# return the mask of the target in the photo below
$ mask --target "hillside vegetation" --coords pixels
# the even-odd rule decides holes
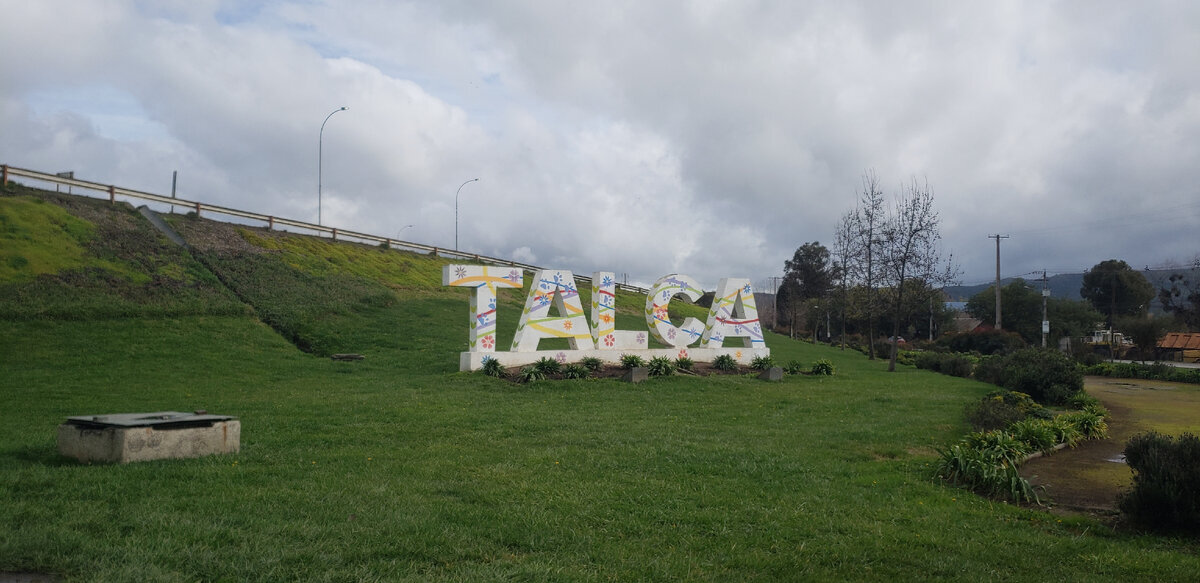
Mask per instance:
[[[1191,580],[1200,569],[1196,542],[1115,531],[1097,520],[993,502],[935,482],[930,465],[937,452],[967,432],[962,408],[989,392],[987,385],[904,367],[892,375],[863,356],[767,335],[776,361],[830,359],[834,376],[790,376],[775,384],[749,376],[655,378],[636,386],[607,379],[517,384],[457,370],[458,352],[465,349],[469,290],[440,287],[440,258],[179,216],[170,219],[192,250],[175,247],[126,206],[21,189],[0,196],[4,270],[0,275],[0,407],[9,412],[0,449],[0,571],[50,573],[78,581],[881,580]],[[70,415],[200,409],[238,416],[243,424],[240,454],[117,466],[81,465],[56,454],[55,426]],[[525,294],[514,290],[500,293],[500,346],[509,344]],[[643,330],[644,297],[621,293],[618,326]],[[362,362],[336,362],[322,356],[339,351],[364,354]],[[674,302],[679,317],[703,311]]]

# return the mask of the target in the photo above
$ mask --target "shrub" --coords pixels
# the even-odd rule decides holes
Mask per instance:
[[[562,368],[563,377],[567,379],[583,379],[588,377],[590,373],[586,367],[580,364],[571,363]]]
[[[834,375],[834,367],[831,361],[827,359],[819,359],[812,366],[810,373],[814,375]]]
[[[1184,433],[1178,438],[1153,432],[1134,435],[1127,443],[1124,450],[1126,461],[1133,473],[1133,488],[1120,498],[1119,507],[1135,523],[1145,527],[1167,530],[1200,531],[1200,438],[1190,433]]]
[[[520,369],[518,376],[521,381],[527,383],[545,379],[546,377],[545,373],[540,370],[535,366],[527,366]]]
[[[966,418],[977,430],[984,431],[1003,429],[1014,423],[1030,417],[1049,417],[1048,413],[1027,394],[1003,390],[992,392],[984,396],[978,404],[969,405],[966,410]]]
[[[914,362],[918,368],[929,370],[952,376],[970,378],[975,361],[969,356],[962,354],[929,352],[919,353]]]
[[[916,360],[922,354],[926,354],[926,352],[921,352],[914,350],[899,350],[897,357],[897,363],[899,364],[912,366],[916,364]]]
[[[674,366],[671,360],[666,357],[655,357],[650,360],[647,366],[649,375],[652,376],[669,376],[674,373]]]
[[[723,354],[716,357],[712,362],[712,366],[718,370],[725,371],[735,371],[738,367],[737,363],[731,355]]]
[[[561,363],[554,359],[546,357],[542,357],[532,366],[535,368],[545,377],[561,372]]]
[[[1014,352],[1005,358],[1002,376],[1003,386],[1010,390],[1026,393],[1038,402],[1052,404],[1064,403],[1069,398],[1083,389],[1083,375],[1068,356],[1056,350],[1031,349]]]
[[[642,367],[646,364],[643,358],[637,355],[627,354],[623,354],[620,358],[621,366],[625,369],[630,369],[638,367]]]
[[[497,358],[484,358],[483,364],[480,370],[483,374],[493,377],[503,377],[506,371]]]
[[[1000,356],[982,356],[976,364],[973,373],[973,377],[979,381],[999,386],[1002,385],[1002,375],[1004,368],[1004,357]]]
[[[974,352],[982,355],[1007,354],[1026,347],[1025,341],[1016,332],[997,330],[980,331],[952,334],[947,334],[938,340],[937,344],[944,347],[953,352],[969,353]]]
[[[757,370],[764,371],[775,366],[773,358],[769,356],[761,356],[753,358],[750,365],[751,368]]]
[[[603,368],[603,361],[596,357],[586,357],[580,360],[580,364],[586,368],[589,372],[595,372]]]
[[[690,371],[694,368],[694,361],[687,357],[680,357],[675,360],[675,365],[679,370]]]
[[[790,375],[798,375],[806,373],[806,369],[803,364],[803,363],[797,360],[791,360],[784,368],[785,372]]]

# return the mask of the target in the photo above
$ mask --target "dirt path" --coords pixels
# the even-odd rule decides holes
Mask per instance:
[[[1131,379],[1118,379],[1103,377],[1086,377],[1085,390],[1100,400],[1110,412],[1109,427],[1110,437],[1106,440],[1087,442],[1074,449],[1063,450],[1050,456],[1031,460],[1021,467],[1021,474],[1033,484],[1046,487],[1043,498],[1049,498],[1058,508],[1095,512],[1115,511],[1118,495],[1131,485],[1131,472],[1123,460],[1124,443],[1134,434],[1152,429],[1174,435],[1188,431],[1200,434],[1200,388],[1195,385]]]

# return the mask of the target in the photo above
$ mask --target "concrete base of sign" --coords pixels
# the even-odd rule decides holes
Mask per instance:
[[[624,382],[637,383],[645,381],[649,378],[648,369],[644,367],[635,367],[630,369],[623,375],[622,379]]]
[[[759,379],[770,381],[781,381],[783,378],[783,371],[781,367],[770,367],[762,372],[759,376]]]
[[[656,357],[664,357],[674,360],[682,356],[686,356],[696,362],[712,362],[717,356],[728,355],[740,364],[749,365],[754,358],[770,356],[770,348],[723,347],[719,348],[676,348],[628,350],[545,350],[523,352],[514,351],[502,352],[460,352],[460,371],[473,371],[482,368],[484,359],[496,359],[505,367],[514,367],[532,364],[543,358],[550,358],[563,363],[578,362],[587,357],[595,357],[606,363],[619,364],[621,356],[628,354],[638,355],[647,361]]]
[[[86,462],[123,463],[160,459],[191,458],[214,454],[235,453],[240,450],[240,420],[218,421],[207,427],[156,428],[152,427],[114,427],[92,428],[69,423],[59,424],[57,441],[60,454]]]

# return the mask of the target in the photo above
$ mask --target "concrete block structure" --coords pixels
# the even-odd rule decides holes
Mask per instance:
[[[235,453],[240,450],[240,421],[229,416],[167,411],[163,412],[69,417],[67,421],[58,427],[57,443],[60,454],[83,462],[124,463],[162,459],[191,458],[214,454]]]

